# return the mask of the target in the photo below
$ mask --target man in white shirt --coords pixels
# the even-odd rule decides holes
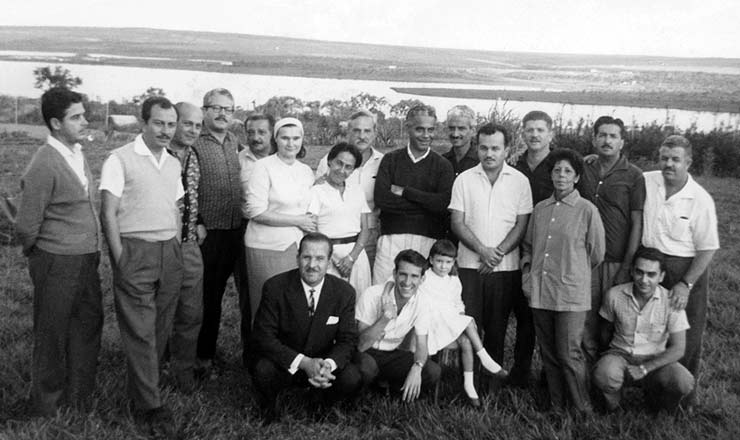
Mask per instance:
[[[184,194],[180,161],[166,151],[174,134],[177,123],[177,110],[165,97],[151,97],[144,102],[142,108],[143,129],[133,142],[114,150],[105,162],[101,173],[102,213],[103,226],[109,247],[114,283],[114,298],[123,347],[127,360],[129,396],[133,403],[135,418],[149,427],[152,434],[173,437],[175,432],[174,420],[171,411],[164,405],[159,386],[160,364],[172,326],[183,275],[182,250],[179,242],[181,224],[180,201]]]
[[[354,318],[355,292],[347,282],[326,273],[331,258],[332,246],[330,239],[321,233],[309,233],[301,240],[297,257],[298,268],[275,276],[264,283],[262,298],[255,318],[251,341],[256,359],[252,369],[254,383],[258,390],[261,409],[266,423],[270,423],[278,416],[277,397],[280,391],[290,386],[310,386],[319,391],[324,391],[325,397],[333,400],[349,397],[358,391],[362,383],[359,368],[350,361],[357,341],[357,329]]]
[[[364,248],[371,266],[374,264],[376,245],[379,233],[378,222],[379,209],[375,206],[374,195],[375,181],[383,154],[374,147],[377,131],[376,115],[367,110],[360,110],[350,116],[347,125],[347,141],[357,147],[362,154],[362,164],[345,181],[350,185],[361,185],[368,206],[371,211],[368,224],[369,236]],[[326,155],[319,162],[316,172],[318,178],[325,176],[329,169]]]
[[[706,322],[708,287],[708,267],[719,245],[716,211],[713,199],[691,176],[688,171],[692,162],[692,146],[684,136],[672,135],[665,139],[659,149],[659,171],[645,172],[646,199],[644,208],[642,245],[656,248],[666,256],[665,277],[661,284],[669,289],[672,306],[680,310],[685,309],[691,327],[686,333],[686,350],[681,362],[694,377],[698,377],[701,358],[702,335]],[[689,405],[696,403],[695,390],[684,402]]]

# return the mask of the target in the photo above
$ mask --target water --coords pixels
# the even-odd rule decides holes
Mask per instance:
[[[362,92],[384,97],[391,105],[403,99],[416,98],[434,106],[442,119],[449,108],[458,104],[466,104],[479,113],[487,114],[494,105],[501,107],[504,103],[490,100],[432,97],[397,93],[390,87],[417,87],[537,90],[533,88],[492,85],[484,86],[453,83],[433,83],[292,77],[276,75],[260,75],[98,65],[88,65],[64,63],[66,68],[84,80],[79,90],[94,99],[118,101],[140,95],[149,87],[161,87],[172,101],[188,101],[199,104],[206,91],[218,87],[226,87],[234,95],[237,105],[247,109],[265,102],[273,96],[291,96],[307,101],[338,99],[345,100]],[[552,116],[561,115],[564,123],[576,123],[581,118],[591,121],[602,115],[611,115],[623,119],[626,124],[640,125],[655,122],[686,128],[694,124],[701,130],[709,130],[721,126],[740,127],[740,114],[690,111],[671,109],[592,105],[577,105],[528,101],[507,101],[504,106],[520,116],[534,109],[546,111]],[[18,96],[39,97],[42,91],[34,88],[33,69],[49,63],[25,61],[0,61],[0,94]]]

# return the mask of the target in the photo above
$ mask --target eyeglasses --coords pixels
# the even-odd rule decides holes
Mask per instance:
[[[218,105],[205,105],[204,108],[213,110],[216,113],[221,113],[222,111],[226,114],[233,114],[234,112],[234,107],[225,107]]]

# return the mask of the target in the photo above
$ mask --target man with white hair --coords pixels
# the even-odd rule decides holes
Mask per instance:
[[[471,148],[476,126],[476,114],[471,108],[465,105],[456,105],[447,112],[447,130],[451,145],[450,150],[442,156],[448,160],[452,165],[456,176],[466,170],[474,167],[479,163],[478,154],[475,148]]]
[[[347,132],[347,141],[357,147],[362,154],[362,164],[350,176],[345,182],[350,185],[360,185],[364,192],[367,204],[371,211],[368,227],[370,234],[365,246],[365,251],[372,267],[374,262],[376,245],[379,230],[378,225],[379,208],[375,207],[374,196],[375,181],[383,154],[378,151],[374,145],[376,137],[376,116],[369,111],[362,109],[349,116]],[[319,161],[316,172],[317,177],[325,176],[328,171],[327,155]]]

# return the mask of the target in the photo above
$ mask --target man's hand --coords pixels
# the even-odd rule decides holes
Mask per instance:
[[[630,270],[630,265],[626,264],[622,264],[617,272],[614,277],[612,282],[612,286],[623,284],[631,281]]]
[[[391,192],[396,195],[398,196],[402,196],[404,188],[400,186],[393,184],[391,186]]]
[[[590,165],[599,158],[597,154],[589,154],[584,157],[584,163]]]
[[[313,377],[309,377],[308,382],[314,387],[323,389],[328,388],[332,386],[332,381],[337,378],[331,373],[332,367],[331,363],[327,359],[319,360],[321,367],[318,375]]]
[[[337,261],[333,261],[334,265],[342,276],[346,278],[350,276],[354,263],[354,262],[348,255],[342,258]]]
[[[393,294],[394,284],[391,280],[385,284],[384,290],[381,297],[381,306],[383,313],[384,317],[391,320],[397,317],[397,309],[394,298]]]
[[[299,369],[305,372],[309,379],[319,376],[321,371],[322,365],[322,359],[316,358],[312,358],[305,356],[300,360]]]
[[[207,235],[207,231],[204,225],[200,224],[199,223],[196,227],[196,231],[197,243],[199,246],[202,245]]]
[[[490,247],[485,247],[480,250],[479,254],[482,264],[489,267],[492,271],[501,261],[505,255],[498,247],[494,248]]]
[[[317,232],[317,227],[318,221],[317,216],[310,213],[308,213],[301,216],[300,217],[295,226],[296,226],[305,232]]]
[[[418,398],[421,390],[421,374],[422,368],[418,364],[414,363],[408,373],[403,386],[402,387],[402,400],[406,402],[410,402]]]
[[[637,381],[643,379],[646,375],[643,370],[644,369],[639,367],[641,366],[629,365],[627,367],[627,373],[630,378],[634,381]]]
[[[314,184],[315,185],[319,185],[324,183],[327,179],[327,175],[325,173],[324,175],[318,176],[315,181]]]
[[[669,294],[670,300],[670,305],[676,310],[684,310],[688,302],[690,291],[687,285],[682,281],[674,285]]]

